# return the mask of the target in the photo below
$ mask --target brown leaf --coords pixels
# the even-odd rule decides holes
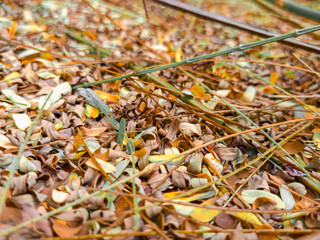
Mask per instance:
[[[215,153],[218,155],[221,160],[228,161],[234,161],[240,157],[241,156],[240,151],[238,148],[230,148],[223,146],[225,145],[219,144],[214,148]]]
[[[174,118],[171,123],[166,135],[166,138],[170,139],[171,141],[175,139],[176,135],[176,134],[179,130],[180,124],[180,120],[178,118]]]
[[[23,204],[22,207],[22,217],[23,221],[27,221],[38,217],[41,215],[39,213],[32,205],[28,204]],[[46,236],[51,237],[53,236],[53,232],[52,232],[50,224],[48,219],[41,219],[41,220],[35,223],[34,224],[35,229],[40,232],[44,233]]]
[[[236,219],[232,216],[224,212],[220,212],[215,218],[215,222],[217,225],[218,226],[225,229],[232,229],[236,227],[237,223]]]
[[[302,142],[298,141],[294,141],[292,142],[287,143],[283,146],[282,146],[288,153],[292,155],[301,152],[305,147],[305,146]],[[274,152],[279,156],[283,156],[287,155],[280,149],[278,149]]]
[[[56,234],[60,237],[72,237],[77,234],[82,230],[83,226],[83,225],[80,224],[79,226],[73,227],[68,226],[67,222],[65,221],[59,221],[54,219],[50,219],[50,220],[52,224],[52,228]]]

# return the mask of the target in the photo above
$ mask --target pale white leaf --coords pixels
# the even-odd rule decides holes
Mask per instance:
[[[18,58],[22,58],[26,57],[39,53],[39,51],[34,49],[27,49],[25,50],[24,50],[18,54]]]
[[[31,105],[29,101],[28,101],[24,98],[15,93],[13,90],[9,89],[2,89],[1,91],[4,96],[10,100],[14,102],[14,103],[18,108],[25,109],[29,108]]]
[[[51,196],[53,201],[60,204],[66,202],[64,201],[68,198],[69,194],[65,192],[59,191],[54,189],[52,192],[52,195]]]
[[[254,86],[248,86],[243,95],[240,99],[241,101],[250,103],[251,102],[253,101],[256,95],[256,90]]]
[[[48,99],[46,106],[45,104],[44,110],[45,110],[49,109],[51,105],[55,103],[61,99],[62,95],[68,94],[72,90],[70,84],[67,82],[65,82],[61,84],[54,88],[49,100]],[[39,104],[39,108],[40,108],[44,105],[45,99],[46,101],[47,96],[41,96],[40,99]]]
[[[241,193],[241,194],[244,199],[249,203],[251,204],[258,198],[263,197],[268,198],[276,202],[278,208],[285,209],[286,207],[285,203],[276,195],[271,193],[267,191],[261,190],[246,190]]]
[[[286,205],[286,209],[288,210],[293,209],[296,203],[293,196],[291,192],[287,190],[289,188],[286,185],[282,184],[280,190],[280,194],[281,198],[285,204]]]
[[[21,156],[21,158],[19,164],[19,170],[24,173],[31,172],[37,171],[35,170],[37,169],[36,165],[26,158],[27,157]]]
[[[15,123],[15,124],[19,129],[24,131],[26,129],[31,125],[31,121],[30,117],[26,114],[12,114],[12,117]]]

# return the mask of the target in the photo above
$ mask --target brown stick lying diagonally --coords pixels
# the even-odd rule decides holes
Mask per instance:
[[[196,7],[188,4],[173,0],[150,0],[155,3],[177,10],[191,14],[203,19],[221,23],[225,25],[237,28],[248,32],[257,35],[264,37],[268,37],[277,36],[277,34],[255,27],[233,20],[218,14],[213,13]],[[293,47],[297,47],[311,52],[320,53],[320,47],[310,44],[293,39],[286,39],[281,41],[281,42]]]

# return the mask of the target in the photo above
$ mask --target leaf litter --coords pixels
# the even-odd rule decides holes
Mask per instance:
[[[59,239],[88,238],[133,238],[137,236],[148,239],[190,238],[209,239],[292,239],[318,233],[320,181],[319,168],[319,142],[320,136],[317,68],[318,60],[316,54],[275,44],[262,46],[231,54],[225,59],[219,57],[152,73],[96,84],[95,82],[193,57],[257,40],[255,36],[198,19],[190,21],[190,16],[160,7],[151,2],[133,4],[116,1],[66,1],[5,1],[0,7],[0,91],[0,190],[2,195],[0,235],[12,239],[49,238],[55,236]],[[234,1],[222,3],[203,3],[203,8],[225,14],[249,23],[254,19],[265,28],[287,32],[291,30],[290,25],[259,13],[259,5],[251,5],[244,10]],[[301,36],[302,40],[313,43],[313,36]],[[148,20],[143,14],[148,11]]]

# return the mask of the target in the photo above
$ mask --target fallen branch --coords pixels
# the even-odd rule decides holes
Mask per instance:
[[[290,12],[304,17],[310,19],[318,21],[320,21],[320,11],[308,7],[290,0],[281,1],[281,4],[277,4],[275,0],[264,0],[266,1],[284,9]]]

